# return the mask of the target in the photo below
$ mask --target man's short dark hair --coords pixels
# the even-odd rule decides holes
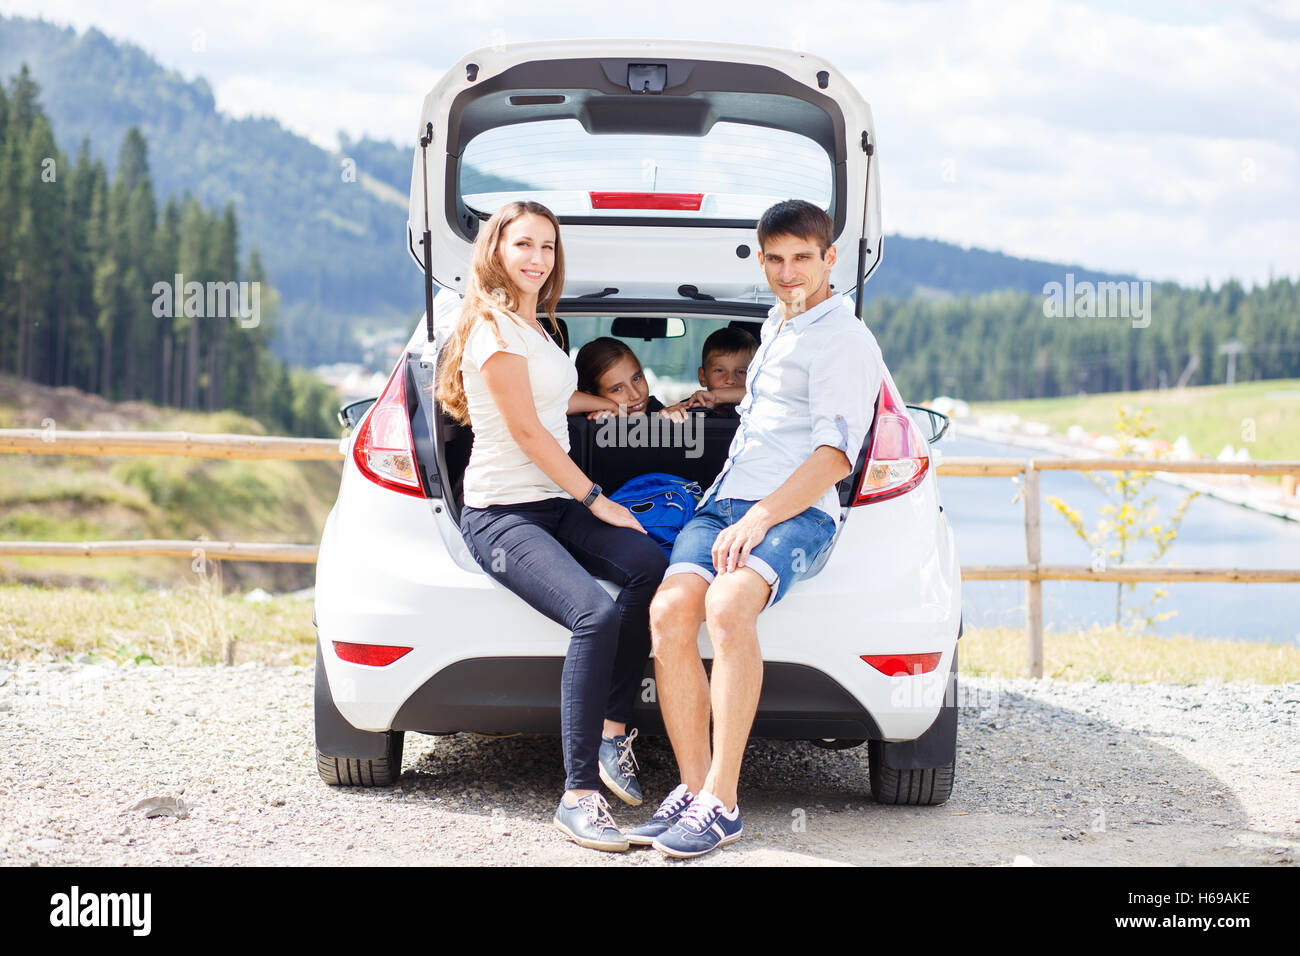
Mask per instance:
[[[833,222],[829,214],[819,207],[805,200],[788,200],[776,204],[765,211],[759,222],[757,232],[759,246],[762,250],[770,238],[785,235],[817,242],[823,257],[834,239]]]
[[[707,366],[710,355],[715,354],[727,355],[747,351],[752,354],[757,348],[759,343],[751,333],[742,328],[724,327],[713,332],[706,339],[702,347],[701,367]]]

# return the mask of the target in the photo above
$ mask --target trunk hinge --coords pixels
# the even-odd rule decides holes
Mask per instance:
[[[432,302],[433,298],[431,266],[431,233],[429,225],[427,170],[427,148],[433,140],[433,130],[431,122],[426,124],[426,133],[419,138],[422,160],[424,212],[423,253],[423,263],[425,278],[426,318],[427,338],[429,342],[434,342],[434,331]]]
[[[874,145],[870,140],[869,131],[863,130],[861,136],[861,149],[866,155],[866,170],[864,190],[864,203],[862,224],[859,242],[857,270],[855,289],[855,316],[861,320],[863,313],[863,296],[864,276],[867,256],[871,254],[870,241],[867,231],[870,196],[870,172],[871,158],[874,153]]]
[[[438,357],[435,351],[433,364],[434,382],[430,394],[432,401],[430,428],[440,489],[453,524],[459,521],[459,508],[448,480],[448,470],[442,425],[444,415],[436,396],[438,367]],[[435,341],[433,305],[433,283],[431,267],[431,231],[429,225],[428,189],[427,178],[427,149],[433,139],[432,123],[427,123],[425,133],[419,139],[422,160],[424,205],[423,260],[425,280],[426,320],[427,339],[430,344]]]

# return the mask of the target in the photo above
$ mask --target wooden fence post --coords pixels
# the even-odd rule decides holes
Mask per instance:
[[[1043,677],[1043,637],[1042,582],[1039,576],[1039,568],[1042,560],[1041,547],[1039,476],[1034,459],[1026,461],[1024,474],[1023,499],[1025,522],[1027,564],[1033,569],[1033,575],[1026,583],[1027,657],[1029,676],[1036,678]]]

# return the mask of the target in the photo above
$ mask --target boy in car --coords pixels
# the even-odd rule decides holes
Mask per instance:
[[[697,373],[700,389],[672,408],[677,409],[708,408],[721,417],[737,417],[736,406],[744,396],[747,369],[759,344],[751,333],[741,328],[726,327],[716,330],[707,337],[703,345],[701,363]]]
[[[680,781],[648,823],[626,833],[630,843],[650,844],[673,858],[697,856],[740,838],[742,830],[737,791],[741,762],[761,692],[763,664],[757,636],[757,615],[783,597],[830,544],[841,518],[836,483],[848,475],[868,432],[885,368],[874,337],[829,284],[836,258],[831,217],[812,203],[790,200],[768,208],[758,224],[758,261],[778,301],[762,326],[761,343],[748,369],[738,427],[724,466],[675,543],[665,576],[652,602],[650,616],[659,704],[679,768]],[[714,654],[711,679],[706,675],[696,641],[705,618]]]

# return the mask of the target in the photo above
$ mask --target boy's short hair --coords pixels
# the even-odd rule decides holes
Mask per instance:
[[[702,348],[701,367],[707,366],[709,356],[716,353],[731,354],[743,351],[755,352],[759,343],[751,333],[744,329],[733,327],[724,327],[713,332],[706,339]]]
[[[812,203],[802,200],[788,200],[776,204],[765,211],[759,222],[757,230],[758,243],[761,251],[769,239],[781,235],[788,235],[802,239],[815,241],[819,246],[823,257],[834,240],[833,221],[827,212]]]

